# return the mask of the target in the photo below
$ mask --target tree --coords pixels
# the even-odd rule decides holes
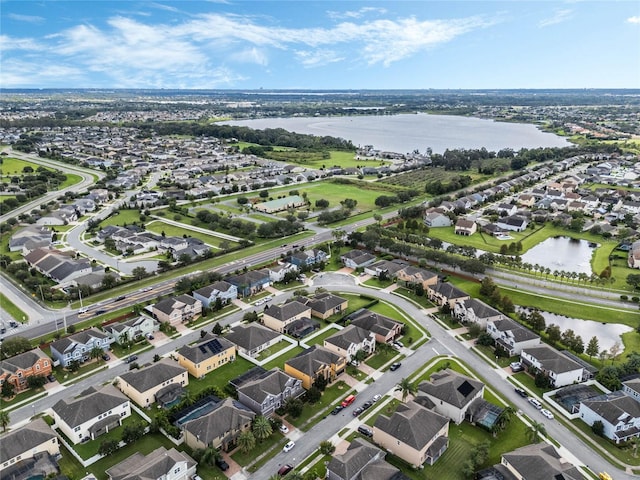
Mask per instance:
[[[103,456],[107,456],[112,454],[117,451],[119,447],[119,443],[115,440],[105,440],[101,442],[98,451],[98,453]]]
[[[148,276],[148,273],[145,267],[135,267],[132,271],[133,278],[136,280],[141,280]]]
[[[527,438],[533,443],[539,443],[541,437],[546,436],[546,428],[544,424],[536,421],[532,421],[530,427],[527,429],[526,434]]]
[[[31,342],[27,338],[20,336],[10,338],[6,339],[0,344],[0,350],[2,359],[11,357],[27,351],[32,348]]]
[[[221,335],[223,331],[223,326],[218,322],[216,322],[213,327],[212,332],[215,335]]]
[[[127,444],[131,444],[135,442],[141,438],[144,434],[144,427],[142,423],[137,422],[132,424],[126,425],[123,430],[122,436],[122,440]]]
[[[592,432],[596,435],[602,437],[604,434],[604,425],[602,421],[598,420],[595,420],[591,427]]]
[[[252,431],[256,439],[261,442],[269,437],[273,432],[271,424],[267,418],[261,415],[259,415],[254,418],[252,427]]]
[[[8,381],[4,381],[1,388],[0,389],[0,395],[5,398],[12,398],[15,392],[15,385],[12,383]]]
[[[478,344],[484,346],[491,346],[494,344],[494,340],[489,333],[485,332],[483,332],[478,336],[477,341]]]
[[[324,391],[328,384],[328,382],[327,378],[323,375],[319,375],[316,379],[313,384],[313,387],[316,387],[320,392]]]
[[[612,361],[612,365],[616,361],[622,350],[620,343],[617,341],[610,347],[609,351],[609,355]]]
[[[6,432],[6,428],[10,423],[9,413],[4,410],[0,410],[0,426],[2,426],[3,430],[3,432]],[[9,382],[4,382],[7,383]]]
[[[110,289],[114,287],[117,281],[116,280],[115,276],[111,274],[105,274],[103,278],[101,284],[102,288],[106,289]]]
[[[99,361],[104,353],[104,351],[101,347],[97,346],[95,346],[90,350],[89,355],[91,359],[95,359]]]
[[[321,398],[322,397],[322,393],[317,387],[313,386],[312,386],[307,390],[306,395],[306,399],[308,403],[313,404],[317,403]]]
[[[559,326],[554,324],[550,324],[546,329],[546,332],[551,342],[556,342],[560,341],[562,334]]]
[[[75,359],[70,361],[66,369],[73,373],[78,371],[79,370],[81,365],[79,360],[75,360]]]
[[[204,449],[199,449],[197,455],[198,459],[198,463],[210,466],[216,465],[214,464],[221,459],[222,459],[222,455],[220,451],[216,448],[211,445]]]
[[[299,417],[302,412],[303,408],[303,404],[301,400],[297,398],[289,398],[285,403],[284,407],[285,411],[289,414],[294,418]]]
[[[27,378],[27,384],[30,389],[35,389],[43,387],[46,383],[47,381],[44,375],[32,375]]]
[[[592,359],[591,358],[598,355],[599,351],[599,341],[597,336],[593,336],[590,340],[587,346],[586,350],[586,354],[589,355],[590,360]]]
[[[417,386],[413,383],[407,378],[402,378],[400,382],[396,386],[395,391],[401,391],[401,397],[403,403],[409,395],[409,394],[414,395],[417,391]]]
[[[534,331],[543,331],[546,327],[545,317],[538,311],[536,310],[530,314],[528,318],[528,322],[531,326]]]
[[[249,311],[251,312],[246,312],[243,316],[243,321],[246,322],[255,322],[259,319],[258,315],[256,311]]]
[[[626,283],[630,285],[635,289],[636,289],[640,288],[640,274],[629,274],[626,279]]]
[[[321,441],[319,447],[320,447],[320,451],[322,455],[332,455],[335,451],[336,447],[329,441]]]
[[[256,445],[256,439],[254,435],[251,430],[242,431],[238,437],[238,445],[240,449],[244,454],[254,449]]]

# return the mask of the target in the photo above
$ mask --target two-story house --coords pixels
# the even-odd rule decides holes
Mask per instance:
[[[136,341],[159,330],[159,326],[157,321],[150,317],[145,315],[141,315],[137,317],[129,320],[116,323],[108,324],[103,327],[104,331],[108,334],[115,343],[122,344],[131,341]]]
[[[13,384],[16,394],[28,388],[28,378],[35,376],[48,376],[52,371],[52,360],[38,348],[37,348],[9,358],[0,362],[0,386],[5,382]]]
[[[640,437],[640,403],[635,399],[627,394],[623,391],[617,391],[612,393],[589,399],[581,402],[579,408],[579,415],[582,421],[591,426],[597,421],[601,422],[603,426],[603,436],[611,440],[617,444],[621,442],[625,442],[635,437]]]
[[[376,342],[383,343],[388,343],[394,340],[401,335],[404,326],[402,323],[380,314],[371,311],[367,309],[361,309],[348,316],[351,324],[373,333]]]
[[[354,438],[346,450],[343,454],[334,454],[327,465],[327,480],[365,480],[369,479],[382,480],[407,480],[409,479],[396,468],[384,460],[386,453],[379,448],[361,438]]]
[[[447,304],[450,310],[454,310],[456,302],[471,299],[470,295],[449,283],[443,282],[439,282],[435,284],[428,286],[425,292],[430,300],[440,307]]]
[[[342,263],[345,267],[354,269],[363,268],[368,266],[372,264],[377,260],[376,256],[368,252],[356,249],[343,253],[340,258]]]
[[[76,398],[64,398],[52,406],[55,428],[59,428],[72,443],[77,444],[86,438],[95,439],[101,435],[121,425],[123,419],[131,415],[131,409],[129,399],[112,385],[108,384],[99,388],[92,387],[84,391]]]
[[[327,258],[327,254],[323,250],[315,249],[306,250],[292,253],[291,255],[285,258],[286,261],[297,266],[299,268],[312,267],[317,264],[325,262]]]
[[[179,364],[188,370],[191,375],[196,378],[202,378],[208,373],[226,364],[235,360],[236,352],[236,345],[225,338],[207,333],[201,340],[191,345],[185,345],[177,351],[176,356]]]
[[[0,477],[4,479],[21,478],[43,478],[58,473],[55,457],[60,454],[58,438],[49,425],[41,418],[36,418],[26,424],[3,435],[0,439]]]
[[[477,323],[484,329],[486,329],[487,321],[496,320],[504,318],[503,314],[480,300],[473,298],[468,298],[470,299],[459,300],[454,303],[453,316],[458,319],[461,323]]]
[[[540,344],[540,337],[532,331],[509,318],[494,320],[488,320],[486,326],[487,333],[495,340],[496,344],[503,348],[510,356],[519,355],[524,348],[529,348],[534,347]]]
[[[285,373],[302,381],[302,387],[308,390],[321,375],[329,383],[333,382],[346,368],[347,362],[346,357],[338,354],[324,347],[318,345],[314,345],[289,360],[285,361],[284,368]]]
[[[238,298],[238,288],[227,281],[221,280],[192,292],[194,298],[200,301],[204,307],[208,307],[219,299],[225,305]]]
[[[188,480],[195,478],[197,462],[186,453],[179,451],[174,448],[168,450],[164,447],[160,447],[145,455],[139,452],[137,452],[124,460],[116,464],[105,471],[108,480],[147,480],[151,479],[174,480]]]
[[[299,331],[298,323],[309,323],[311,315],[311,307],[295,300],[293,300],[280,305],[271,305],[264,310],[263,316],[261,321],[267,327],[279,333],[287,333],[292,334]]]
[[[113,341],[109,335],[94,328],[88,329],[57,340],[50,344],[51,356],[61,365],[66,368],[71,362],[75,360],[82,363],[90,359],[90,353],[93,348],[97,347],[107,351]]]
[[[268,416],[272,414],[277,409],[284,405],[287,400],[291,398],[297,398],[305,392],[302,386],[301,380],[291,377],[280,370],[276,368],[263,374],[256,379],[247,382],[237,389],[238,396],[238,400],[259,415]]]
[[[588,374],[581,365],[546,344],[542,344],[534,347],[523,349],[521,353],[521,361],[528,370],[540,371],[548,376],[553,386],[557,388],[575,383],[581,383]]]
[[[256,358],[261,352],[278,343],[282,338],[282,334],[274,331],[256,323],[233,325],[233,330],[226,335],[225,338],[236,345],[238,354],[250,358]]]
[[[373,440],[378,445],[397,456],[415,468],[419,467],[424,464],[433,465],[448,448],[448,439],[449,421],[446,417],[434,412],[415,401],[398,404],[395,412],[390,416],[380,414],[375,421],[373,429]]]
[[[238,295],[244,297],[250,296],[268,287],[271,282],[269,272],[263,269],[261,270],[252,270],[236,275],[226,276],[225,281],[235,286],[237,290]]]
[[[116,387],[141,407],[148,407],[157,402],[162,406],[172,405],[182,397],[185,388],[188,384],[188,371],[173,360],[169,359],[163,359],[146,367],[136,370],[132,370],[116,378]]]
[[[396,273],[396,280],[398,284],[409,287],[414,287],[421,284],[425,291],[430,285],[435,285],[438,280],[437,274],[421,268],[412,266],[407,266]]]
[[[585,480],[584,476],[572,463],[561,457],[553,445],[542,442],[525,446],[503,454],[500,463],[482,471],[481,478],[494,479],[509,479],[532,480],[544,479]]]
[[[371,354],[375,351],[376,342],[376,338],[373,332],[351,324],[343,329],[328,337],[324,341],[324,347],[338,354],[347,358],[347,361],[352,361],[359,351],[363,351],[367,356]]]
[[[250,430],[256,414],[232,398],[228,398],[218,404],[216,408],[208,414],[187,422],[182,426],[186,445],[195,450],[211,447],[227,451],[236,445],[238,436],[244,431]]]
[[[303,302],[303,303],[311,308],[311,316],[322,319],[326,319],[333,315],[334,315],[344,312],[348,306],[348,300],[337,295],[327,292],[321,292]]]
[[[183,294],[175,297],[170,297],[162,300],[152,306],[151,311],[160,322],[167,322],[171,324],[177,324],[190,321],[202,314],[202,302],[187,294]]]
[[[425,225],[430,228],[447,227],[452,226],[452,221],[450,217],[440,212],[433,211],[425,213],[423,220]]]

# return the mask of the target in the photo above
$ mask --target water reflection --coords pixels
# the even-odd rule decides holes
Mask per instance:
[[[574,239],[562,236],[558,237],[548,238],[522,255],[522,262],[545,267],[553,271],[560,271],[592,274],[592,271],[590,262],[595,250],[598,245],[584,240]]]

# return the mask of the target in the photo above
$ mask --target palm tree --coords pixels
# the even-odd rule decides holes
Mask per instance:
[[[269,420],[265,416],[259,415],[254,418],[252,427],[252,431],[256,439],[260,441],[260,442],[268,438],[273,432],[271,424]]]
[[[409,394],[414,395],[417,391],[417,386],[413,383],[407,378],[402,378],[400,382],[396,385],[395,391],[400,391],[401,393],[402,402],[404,403]]]
[[[545,425],[543,423],[532,421],[530,426],[526,433],[528,439],[534,443],[539,443],[542,437],[547,434]]]
[[[222,455],[220,451],[216,448],[211,445],[202,451],[200,458],[200,463],[210,466],[214,465],[218,460],[222,459]]]
[[[0,410],[0,426],[2,426],[3,430],[3,432],[6,432],[6,429],[10,422],[9,416],[8,412],[4,411],[5,410]]]
[[[104,351],[101,347],[97,346],[95,346],[90,350],[89,355],[91,359],[95,359],[99,362],[101,358],[104,353]]]
[[[511,420],[513,416],[516,412],[515,408],[511,406],[506,406],[497,420],[496,424],[499,430],[503,430]]]
[[[256,439],[251,430],[242,431],[238,437],[238,445],[242,452],[247,453],[255,447],[256,443]]]

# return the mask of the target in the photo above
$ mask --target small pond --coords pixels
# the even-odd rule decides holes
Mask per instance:
[[[585,350],[590,339],[594,336],[598,337],[600,351],[605,350],[609,350],[612,345],[617,342],[623,347],[621,335],[634,330],[626,325],[609,323],[604,324],[599,322],[588,320],[567,317],[547,312],[541,311],[547,326],[554,324],[558,325],[561,331],[571,329],[583,339]]]
[[[529,250],[521,256],[523,263],[528,263],[532,265],[539,265],[550,269],[552,271],[560,271],[592,274],[591,266],[590,262],[593,254],[598,245],[584,240],[574,239],[562,236],[549,238]]]

